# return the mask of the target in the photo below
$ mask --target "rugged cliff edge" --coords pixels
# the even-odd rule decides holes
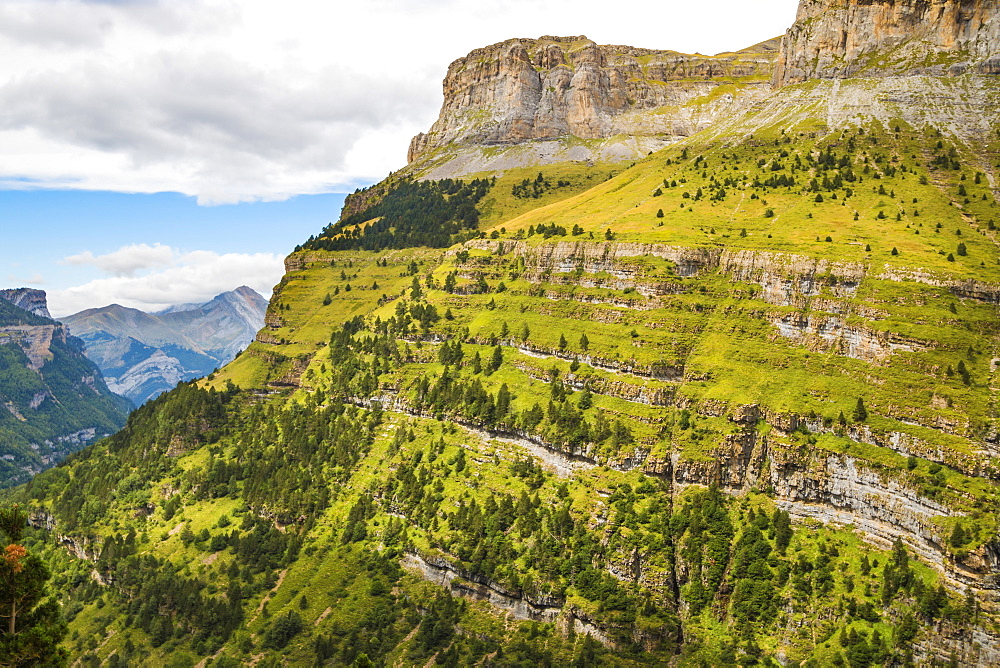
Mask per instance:
[[[784,37],[773,80],[779,86],[817,78],[846,78],[854,76],[880,76],[922,74],[939,75],[971,72],[1000,75],[1000,6],[988,0],[803,0],[799,6],[796,22]]]
[[[64,457],[100,437],[112,433],[123,425],[131,406],[128,401],[111,393],[97,367],[84,356],[82,342],[68,334],[66,327],[37,313],[48,313],[44,291],[22,289],[3,291],[4,299],[0,299],[0,488],[26,481],[34,474],[58,463]],[[6,298],[14,298],[30,310],[16,306]]]
[[[16,288],[14,289],[6,289],[0,290],[0,299],[10,302],[16,306],[45,318],[51,318],[47,305],[46,293],[42,290],[27,288]]]
[[[737,52],[706,56],[620,46],[602,46],[584,37],[545,37],[538,39],[513,39],[476,50],[452,63],[443,83],[444,101],[440,116],[429,132],[414,136],[409,149],[409,162],[425,160],[445,147],[502,147],[535,142],[550,142],[495,165],[508,166],[577,160],[615,161],[631,159],[709,126],[722,114],[732,113],[768,91],[779,40],[770,40]],[[449,169],[466,173],[493,166],[486,154]],[[552,140],[576,140],[572,146],[552,144]],[[586,144],[619,136],[618,142]],[[439,166],[434,177],[449,175]]]

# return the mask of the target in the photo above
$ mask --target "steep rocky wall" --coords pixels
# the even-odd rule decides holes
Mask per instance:
[[[0,327],[0,345],[11,343],[17,343],[29,359],[28,369],[38,372],[51,357],[50,347],[54,337],[61,342],[66,342],[66,334],[65,327],[58,325],[19,325],[13,326]]]
[[[817,78],[845,78],[858,75],[873,76],[920,74],[959,74],[968,71],[1000,75],[1000,7],[990,0],[801,0],[796,21],[783,39],[781,52],[775,69],[774,82],[779,86]]]
[[[544,272],[567,273],[581,270],[588,273],[604,272],[624,281],[622,285],[653,294],[661,294],[662,279],[648,278],[625,260],[645,256],[660,258],[672,263],[674,275],[685,278],[694,277],[717,269],[733,280],[757,284],[762,290],[759,298],[779,306],[805,306],[804,299],[819,296],[821,288],[826,287],[837,297],[851,297],[864,278],[901,282],[908,281],[947,289],[958,296],[988,303],[1000,303],[1000,284],[968,280],[954,280],[924,272],[901,270],[875,264],[833,261],[786,253],[762,251],[697,248],[660,244],[627,242],[617,243],[571,241],[535,246],[525,242],[477,240],[465,243],[466,247],[523,257],[529,270],[525,277],[535,281]],[[828,303],[827,307],[836,313],[836,303]],[[450,250],[447,254],[455,255],[459,250]]]
[[[992,608],[1000,601],[1000,548],[991,543],[974,550],[958,562],[946,553],[946,530],[940,520],[954,515],[947,506],[922,496],[909,484],[887,470],[851,456],[785,444],[788,434],[776,428],[770,437],[758,438],[751,428],[732,435],[717,447],[710,459],[688,460],[675,453],[668,461],[649,459],[642,465],[647,474],[667,479],[678,489],[691,485],[715,485],[733,492],[741,492],[754,487],[771,487],[778,505],[800,519],[810,519],[859,529],[866,540],[886,550],[898,537],[926,562],[935,565],[954,588],[972,587],[978,591],[980,600]],[[771,415],[768,422],[779,422]]]
[[[600,46],[583,36],[509,40],[474,51],[451,64],[444,82],[444,100],[440,117],[428,133],[414,137],[408,155],[411,162],[435,149],[454,143],[469,145],[511,144],[571,136],[583,139],[603,139],[616,134],[649,135],[687,135],[712,123],[712,118],[693,119],[682,114],[661,114],[655,119],[635,113],[666,107],[678,107],[709,94],[722,83],[745,78],[757,78],[757,86],[766,89],[776,53],[776,39],[740,52],[711,57],[620,46]],[[731,111],[736,98],[731,93],[717,112]]]
[[[6,300],[23,309],[31,312],[43,317],[52,318],[47,308],[47,302],[46,293],[42,290],[27,288],[17,288],[15,289],[6,289],[0,290],[0,299]]]

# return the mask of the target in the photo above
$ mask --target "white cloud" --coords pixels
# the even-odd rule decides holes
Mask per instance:
[[[247,285],[267,297],[284,272],[282,256],[270,253],[231,253],[221,254],[211,251],[197,251],[181,253],[167,246],[148,246],[140,244],[122,248],[110,254],[95,256],[88,252],[73,257],[73,263],[91,264],[115,275],[90,281],[82,285],[48,292],[49,308],[57,317],[114,303],[147,311],[155,311],[174,304],[207,302],[217,294]]]
[[[329,192],[361,180],[374,180],[403,165],[409,136],[430,126],[441,103],[440,84],[449,62],[475,48],[513,37],[535,37],[545,34],[585,34],[600,42],[711,53],[745,46],[782,32],[792,22],[796,0],[705,0],[700,3],[637,3],[622,11],[608,11],[606,3],[593,0],[503,0],[481,4],[447,0],[373,0],[346,4],[313,0],[144,0],[105,2],[74,0],[0,0],[0,187],[66,187],[139,192],[176,191],[196,196],[204,203],[286,198],[295,194]]]
[[[72,265],[90,265],[96,267],[105,272],[120,277],[124,276],[132,278],[138,270],[170,265],[174,261],[175,253],[172,248],[157,243],[151,246],[143,243],[123,247],[113,252],[102,255],[96,256],[90,251],[66,257],[62,263]]]
[[[19,276],[12,273],[7,274],[7,280],[10,285],[29,286],[40,287],[46,284],[45,278],[39,273],[36,272],[27,277]]]

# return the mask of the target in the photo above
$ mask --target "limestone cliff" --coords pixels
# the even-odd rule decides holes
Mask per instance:
[[[777,51],[778,40],[771,40],[738,52],[707,56],[620,46],[600,46],[585,37],[544,37],[537,39],[513,39],[476,50],[452,63],[444,80],[444,101],[439,119],[427,134],[421,133],[412,139],[408,158],[412,162],[450,145],[489,147],[557,139],[602,140],[625,134],[632,143],[596,158],[631,159],[680,136],[687,136],[707,127],[722,114],[729,113],[766,92]],[[535,162],[558,161],[560,157],[538,154]],[[568,156],[561,159],[592,159],[592,153]],[[522,156],[516,162],[531,163],[529,156]]]
[[[47,305],[46,293],[42,290],[27,288],[16,288],[14,289],[6,289],[0,290],[0,299],[11,302],[16,306],[25,310],[46,318],[51,318]]]
[[[937,75],[970,72],[1000,75],[1000,6],[988,0],[801,0],[796,21],[784,37],[774,76],[774,83],[779,86],[817,78],[846,78],[854,76],[875,76],[921,74]]]
[[[83,355],[83,343],[68,334],[66,327],[27,309],[45,309],[44,291],[22,289],[6,291],[0,302],[0,435],[0,488],[24,482],[32,475],[55,464],[98,437],[112,433],[122,426],[131,407],[128,401],[111,394],[97,367]],[[18,296],[25,308],[18,307],[7,300]]]

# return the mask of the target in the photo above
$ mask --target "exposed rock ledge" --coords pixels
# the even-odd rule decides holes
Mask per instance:
[[[497,583],[458,570],[445,559],[437,557],[426,557],[408,552],[401,558],[402,565],[409,570],[418,574],[426,580],[446,588],[452,596],[457,596],[486,602],[520,620],[572,623],[574,632],[592,636],[606,646],[611,644],[606,634],[572,607],[564,607],[564,600],[551,596],[543,595],[534,599],[520,592],[511,592]]]

